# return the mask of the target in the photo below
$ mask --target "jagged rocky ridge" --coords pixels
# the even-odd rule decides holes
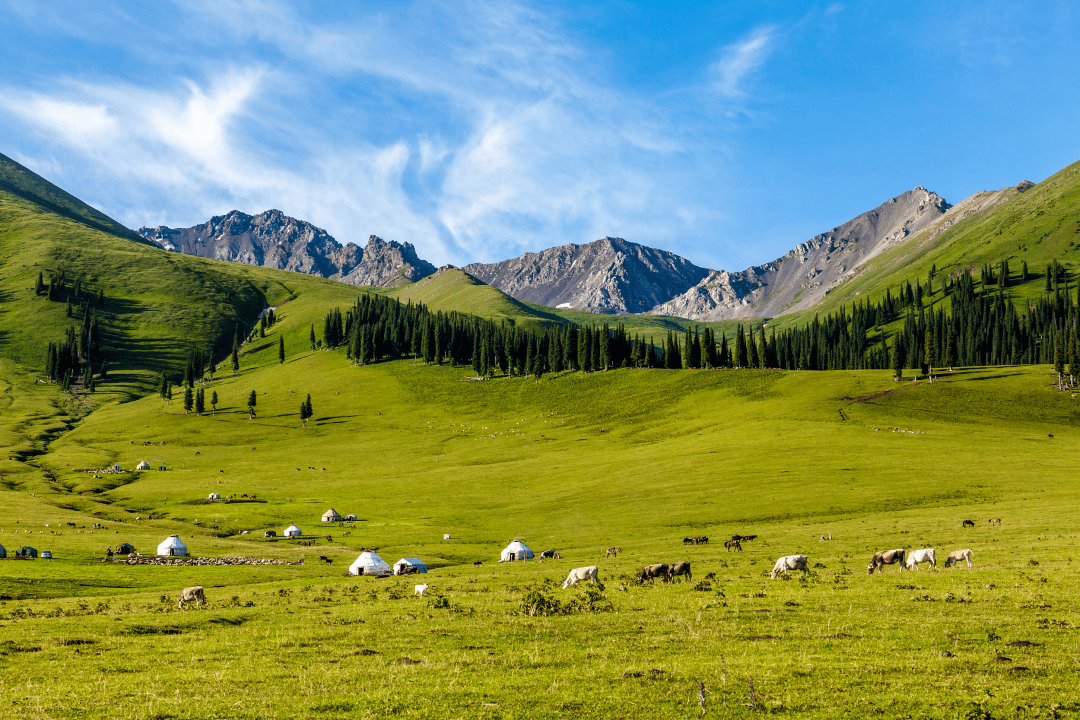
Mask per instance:
[[[142,227],[137,234],[165,249],[190,255],[300,272],[358,285],[390,287],[415,281],[435,271],[434,266],[418,257],[412,244],[385,241],[372,234],[363,250],[352,242],[342,245],[326,232],[310,223],[292,218],[277,210],[269,210],[254,216],[235,211],[190,228]]]
[[[465,266],[464,270],[517,299],[550,306],[568,306],[574,309],[639,313],[648,311],[663,302],[688,290],[708,275],[708,271],[673,253],[644,246],[618,238],[607,237],[584,245],[568,244],[497,263],[486,264],[476,263]]]
[[[829,291],[855,274],[864,263],[922,230],[945,214],[951,206],[937,194],[919,186],[849,221],[801,244],[777,260],[739,272],[713,271],[693,288],[653,308],[653,313],[677,316],[695,320],[710,321],[747,317],[772,317],[809,308],[821,301]]]

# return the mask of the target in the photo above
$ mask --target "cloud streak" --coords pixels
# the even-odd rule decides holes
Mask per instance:
[[[776,29],[772,26],[764,26],[756,29],[747,37],[724,48],[721,57],[712,67],[714,89],[721,95],[728,98],[743,98],[746,94],[745,81],[767,61],[774,48]]]

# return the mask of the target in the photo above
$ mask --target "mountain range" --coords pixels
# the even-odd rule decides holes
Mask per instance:
[[[737,272],[702,268],[673,253],[612,237],[581,245],[567,244],[496,263],[474,263],[464,266],[465,272],[519,300],[557,308],[606,313],[650,313],[703,321],[751,317],[771,317],[812,307],[842,282],[856,274],[867,261],[896,246],[944,216],[952,206],[935,193],[918,186],[845,223],[803,242],[781,258]],[[393,287],[414,282],[435,273],[434,265],[418,257],[411,243],[386,242],[373,234],[363,250],[353,243],[341,244],[320,228],[274,209],[252,216],[235,211],[190,228],[141,228],[138,235],[165,249],[191,255],[301,272],[356,285]]]

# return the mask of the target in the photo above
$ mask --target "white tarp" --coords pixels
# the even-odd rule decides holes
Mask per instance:
[[[187,548],[182,542],[177,535],[171,535],[157,546],[157,555],[170,556],[187,556],[188,552]]]
[[[283,532],[283,537],[301,537],[302,533],[301,529],[295,525],[289,525]]]
[[[359,575],[380,576],[389,575],[392,571],[389,565],[383,560],[373,551],[364,551],[349,567],[349,571],[351,575]]]
[[[498,562],[506,562],[521,561],[534,558],[533,551],[520,541],[513,541],[502,551],[500,561]]]
[[[416,558],[402,558],[395,563],[393,567],[393,575],[399,575],[404,574],[403,570],[408,567],[415,567],[417,573],[427,573],[427,564]]]

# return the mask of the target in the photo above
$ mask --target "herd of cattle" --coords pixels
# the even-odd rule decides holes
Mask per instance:
[[[924,563],[937,568],[935,548],[907,551],[903,548],[876,552],[867,567],[867,575],[882,574],[885,565],[899,564],[901,573],[905,570],[919,570],[919,565]],[[658,563],[645,566],[638,577],[638,584],[657,579],[670,583],[675,577],[682,576],[692,582],[691,562],[687,561],[672,563]],[[770,573],[770,579],[775,579],[781,574],[787,574],[791,571],[800,570],[806,575],[809,571],[807,555],[799,554],[779,557]],[[563,584],[563,590],[585,581],[594,585],[599,583],[599,567],[593,565],[572,569]],[[206,603],[202,586],[196,586],[183,589],[179,603],[180,609],[185,609],[187,602],[195,602],[199,606]],[[951,552],[946,559],[945,567],[954,567],[965,560],[968,568],[972,567],[973,554],[971,549],[962,549]],[[741,542],[755,540],[757,535],[742,536],[737,534],[724,544],[729,551],[733,549],[741,551]],[[555,550],[545,550],[540,555],[540,559],[561,559],[561,555]],[[684,544],[708,544],[708,537],[684,538]],[[414,587],[414,596],[422,597],[428,588],[428,583]],[[621,548],[606,548],[605,557],[615,557],[622,552]],[[963,527],[974,526],[972,521],[964,520]],[[993,518],[989,523],[1000,525],[1000,518]],[[331,562],[326,557],[321,557],[325,562]]]

